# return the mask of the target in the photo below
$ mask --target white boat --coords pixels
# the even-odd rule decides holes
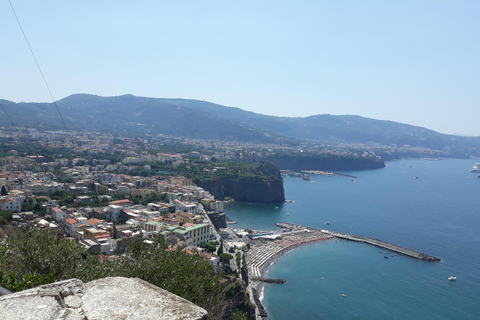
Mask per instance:
[[[448,280],[453,281],[455,281],[457,278],[453,276],[450,276],[448,279]]]
[[[471,172],[480,172],[480,163],[475,163],[473,167],[474,168],[469,171]]]

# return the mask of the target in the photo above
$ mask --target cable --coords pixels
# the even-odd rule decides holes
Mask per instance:
[[[39,64],[31,46],[20,22],[10,0],[8,0],[11,8],[19,26],[28,46],[41,75],[49,93],[52,100],[55,106],[63,124],[66,131],[72,144],[73,145],[74,145],[72,137],[69,130],[68,129],[61,113],[51,91],[46,79]]]

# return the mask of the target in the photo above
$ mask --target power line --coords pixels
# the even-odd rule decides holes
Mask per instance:
[[[33,50],[30,44],[21,24],[10,0],[8,0],[11,8],[19,26],[26,42],[33,57],[39,71],[47,88],[47,89],[60,117],[66,131],[73,146],[73,140],[69,130],[68,129],[65,122],[63,117],[54,98],[47,81],[38,62]]]

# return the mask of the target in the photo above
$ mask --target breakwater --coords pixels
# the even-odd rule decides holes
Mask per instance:
[[[256,281],[268,283],[284,284],[288,282],[287,281],[282,279],[267,278],[259,277],[250,277],[249,281]]]
[[[258,309],[258,315],[261,319],[265,319],[268,318],[268,315],[264,307],[259,298],[258,290],[256,288],[252,288],[252,291],[253,299],[257,309]]]
[[[358,235],[351,235],[343,233],[321,229],[303,226],[295,224],[287,223],[281,223],[275,225],[284,228],[297,228],[301,227],[318,230],[324,233],[332,236],[338,238],[358,242],[365,243],[376,246],[383,249],[394,252],[411,257],[425,261],[434,262],[442,261],[441,259],[421,252],[406,248],[393,244],[376,239],[364,236]]]

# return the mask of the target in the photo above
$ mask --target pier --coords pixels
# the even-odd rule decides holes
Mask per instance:
[[[435,262],[441,261],[441,259],[427,254],[393,244],[389,243],[376,239],[364,236],[358,235],[351,235],[343,233],[315,228],[288,223],[278,223],[277,226],[285,228],[297,228],[301,227],[310,229],[319,230],[334,237],[338,238],[357,242],[370,244],[388,251],[394,252],[411,257],[424,261]]]

